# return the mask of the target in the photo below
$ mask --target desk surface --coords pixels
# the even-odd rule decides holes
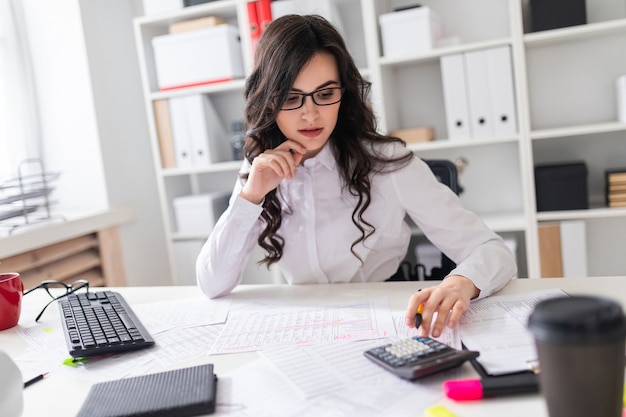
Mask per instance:
[[[384,283],[314,285],[241,285],[228,297],[236,304],[261,299],[287,300],[292,303],[310,304],[315,303],[323,304],[386,297],[391,309],[405,309],[410,294],[419,288],[435,284],[436,282],[390,282]],[[45,379],[24,390],[24,417],[48,415],[76,415],[93,382],[50,375]],[[612,298],[626,306],[626,277],[592,277],[576,279],[561,278],[553,279],[515,279],[497,295],[516,294],[545,288],[559,288],[571,294],[591,294]],[[464,403],[458,403],[445,399],[438,403],[445,405],[460,417],[521,416],[547,417],[546,405],[539,395],[525,395],[516,397],[500,398]],[[130,304],[187,298],[201,295],[199,289],[192,286],[175,287],[126,287],[113,289],[121,293]],[[30,295],[25,297],[21,319],[18,327],[0,332],[0,347],[11,356],[17,357],[28,348],[27,342],[17,333],[17,329],[32,326],[32,320],[45,299]],[[257,357],[256,353],[241,353],[233,355],[206,356],[202,361],[213,363],[218,376],[252,361]],[[468,376],[474,373],[467,363],[463,370]],[[415,416],[422,416],[421,411],[417,411]],[[199,364],[195,362],[187,365]]]

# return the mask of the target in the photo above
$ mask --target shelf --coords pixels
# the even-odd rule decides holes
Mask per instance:
[[[151,93],[150,97],[152,101],[195,94],[207,94],[222,93],[243,91],[245,84],[245,79],[237,79],[231,81],[204,85],[202,86],[155,92]]]
[[[525,217],[522,213],[499,213],[497,214],[480,214],[481,219],[496,233],[524,232],[527,227],[527,223]],[[413,235],[421,235],[422,233],[418,227],[411,221],[409,222]],[[183,237],[179,235],[178,239],[187,239],[192,238],[187,236]]]
[[[173,233],[171,237],[173,241],[181,242],[184,241],[200,241],[205,242],[208,237],[208,235],[204,234],[196,234],[192,235],[180,234]]]
[[[580,39],[587,39],[592,36],[600,36],[609,35],[615,33],[626,33],[626,19],[615,20],[570,27],[539,32],[524,34],[524,41],[527,46],[547,45],[562,42],[572,41]]]
[[[537,221],[544,221],[577,220],[607,218],[626,217],[626,208],[613,208],[604,207],[600,208],[593,208],[585,210],[573,210],[561,211],[539,212],[537,214]]]
[[[408,144],[407,148],[415,152],[419,152],[446,149],[457,149],[467,147],[483,146],[501,144],[515,142],[519,140],[519,136],[509,136],[511,137],[506,137],[483,139],[474,138],[465,140],[460,140],[440,139],[428,142]]]
[[[533,131],[529,134],[532,140],[537,140],[575,136],[590,134],[596,134],[614,132],[626,131],[626,124],[617,122],[607,123],[587,125],[556,128]]]
[[[456,45],[438,48],[436,48],[425,54],[400,57],[395,57],[387,58],[382,56],[379,60],[379,65],[382,67],[398,67],[437,60],[444,56],[456,54],[476,50],[485,49],[508,45],[512,42],[510,38],[502,38],[493,40]]]
[[[175,168],[162,170],[161,172],[164,177],[170,177],[190,175],[221,172],[238,171],[241,167],[243,161],[227,161],[229,162],[224,162],[213,164],[210,166],[201,168],[197,168],[181,169]]]
[[[238,0],[221,0],[183,8],[165,13],[140,17],[136,19],[137,24],[145,26],[152,25],[168,25],[182,21],[204,17],[208,15],[229,15],[235,18]]]

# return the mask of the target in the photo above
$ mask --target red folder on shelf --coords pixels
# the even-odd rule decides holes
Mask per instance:
[[[258,1],[248,1],[247,4],[247,13],[248,19],[250,40],[252,55],[254,55],[259,38],[261,33],[260,30],[258,15],[257,10],[257,5]]]
[[[272,19],[271,4],[271,0],[256,0],[257,9],[257,13],[259,25],[260,32],[261,36],[262,34],[270,23],[271,23]]]

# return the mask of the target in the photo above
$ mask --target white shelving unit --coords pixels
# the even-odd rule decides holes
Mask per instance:
[[[484,0],[468,2],[461,0],[422,0],[420,4],[429,6],[441,19],[445,36],[457,41],[421,55],[389,58],[382,56],[379,16],[411,2],[396,0],[335,0],[335,4],[341,23],[341,30],[361,71],[372,83],[371,100],[382,132],[420,126],[433,126],[436,133],[435,141],[410,145],[415,153],[424,158],[464,159],[468,164],[459,177],[464,190],[461,197],[466,207],[478,213],[498,234],[516,238],[520,277],[540,277],[537,225],[541,222],[580,219],[586,222],[588,237],[589,276],[626,275],[626,250],[620,242],[626,232],[626,209],[604,208],[604,169],[626,166],[626,125],[618,123],[614,82],[617,77],[626,73],[626,6],[622,0],[587,0],[588,24],[528,34],[524,0]],[[157,91],[151,37],[167,33],[169,24],[213,14],[239,27],[246,74],[252,68],[245,0],[221,0],[161,15],[143,17],[135,19],[135,30],[157,178],[164,216],[163,223],[171,247],[172,273],[180,283],[189,282],[194,257],[207,236],[180,236],[174,230],[172,199],[180,195],[231,189],[240,162],[219,163],[204,169],[162,169],[152,104],[156,100],[188,94],[207,94],[228,127],[232,120],[240,119],[243,111],[243,79],[225,83],[163,92]],[[500,46],[510,46],[512,53],[518,132],[512,136],[458,141],[447,139],[440,60],[444,56]],[[591,206],[590,210],[536,212],[534,166],[540,163],[556,163],[584,159],[589,169],[589,193]],[[260,271],[253,268],[250,280]],[[182,256],[176,245],[186,248]]]

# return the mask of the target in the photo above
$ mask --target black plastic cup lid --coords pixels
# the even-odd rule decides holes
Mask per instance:
[[[578,344],[602,344],[623,341],[626,337],[626,318],[619,304],[609,299],[591,296],[572,296],[555,298],[541,301],[535,307],[528,320],[528,327],[536,340],[550,343],[563,344],[573,343]]]

